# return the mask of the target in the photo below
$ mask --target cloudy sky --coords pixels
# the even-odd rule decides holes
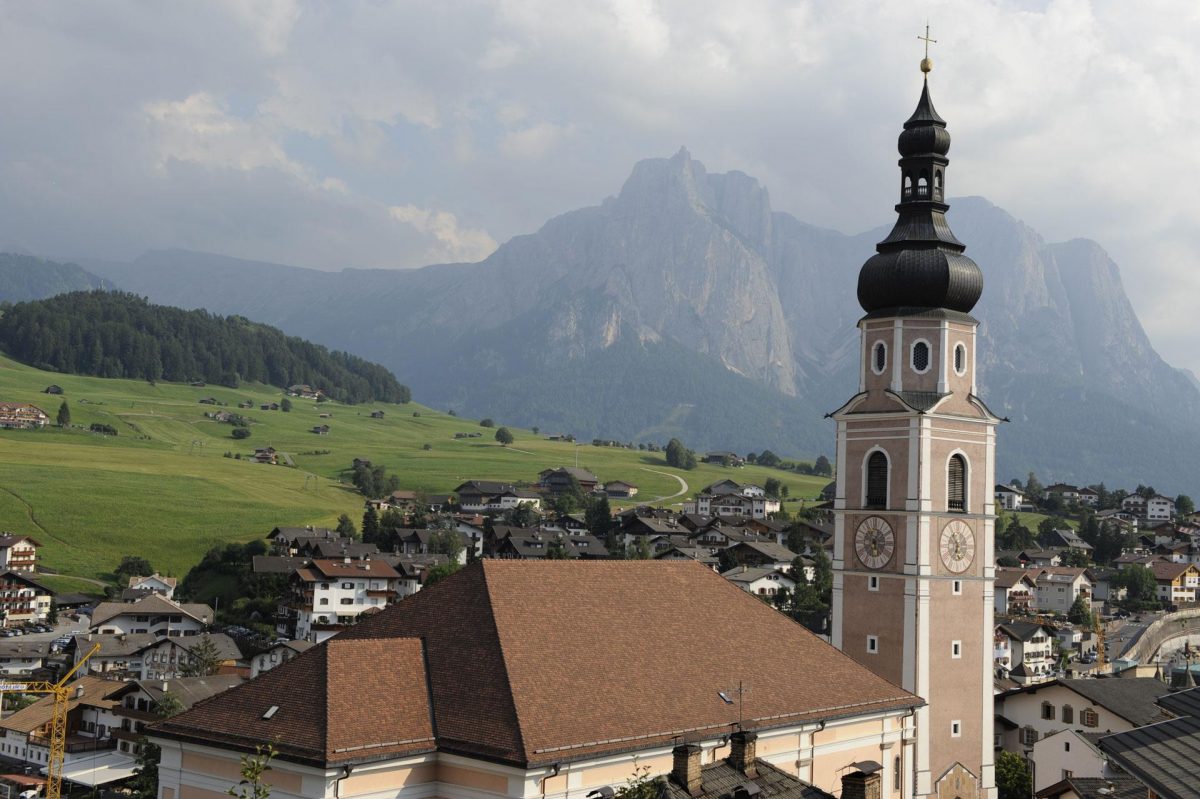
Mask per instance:
[[[767,184],[775,206],[812,223],[857,232],[890,221],[895,183],[895,135],[919,92],[920,33],[927,17],[933,26],[934,97],[954,136],[949,194],[982,194],[1054,240],[1093,237],[1116,257],[1141,320],[1168,361],[1200,371],[1200,322],[1192,308],[1200,294],[1200,7],[1193,1],[953,0],[947,2],[750,0],[551,0],[340,2],[277,0],[180,3],[74,3],[1,0],[0,5],[0,246],[53,256],[128,259],[149,248],[180,247],[328,269],[347,266],[410,267],[438,261],[480,259],[512,235],[535,230],[549,217],[615,194],[635,161],[686,147],[713,172],[739,168]]]

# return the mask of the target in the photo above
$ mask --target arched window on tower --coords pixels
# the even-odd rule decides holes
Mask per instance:
[[[943,188],[943,175],[941,170],[936,170],[934,176],[934,185],[935,199],[942,200]]]
[[[866,497],[865,506],[870,509],[883,509],[887,507],[888,491],[888,458],[882,451],[876,450],[868,457],[866,473]]]
[[[910,198],[912,194],[912,180],[910,176],[906,174],[903,180],[903,197],[906,199]]]
[[[886,368],[887,358],[885,342],[880,341],[875,344],[873,352],[873,371],[877,374],[882,374]]]
[[[917,182],[917,197],[927,197],[929,194],[929,174],[923,170]]]
[[[965,458],[959,454],[955,454],[949,459],[948,468],[948,510],[962,512],[966,511],[966,483],[967,471]]]

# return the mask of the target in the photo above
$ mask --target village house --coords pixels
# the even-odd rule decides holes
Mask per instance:
[[[1065,615],[1081,594],[1090,602],[1092,594],[1092,575],[1089,569],[1083,568],[1061,567],[1044,567],[1037,570],[1036,582],[1037,586],[1037,607],[1039,611]]]
[[[1122,502],[1122,510],[1134,515],[1143,521],[1152,522],[1170,521],[1175,516],[1175,505],[1174,500],[1160,495],[1156,495],[1148,499],[1136,494],[1125,498]]]
[[[376,419],[381,419],[385,418],[385,412],[382,410],[375,410],[371,412],[370,417]]]
[[[273,465],[277,464],[277,451],[272,447],[268,446],[255,448],[253,458],[256,462]]]
[[[128,580],[127,588],[133,590],[146,591],[159,594],[172,600],[177,584],[177,578],[164,576],[155,573],[148,576],[131,576]]]
[[[995,646],[994,659],[998,672],[1020,684],[1040,682],[1053,677],[1055,667],[1053,654],[1054,642],[1054,629],[1038,623],[1019,621],[997,624],[994,638]]]
[[[11,627],[33,622],[44,622],[49,616],[54,592],[33,579],[27,571],[10,571],[0,572],[0,619],[5,627]]]
[[[571,490],[573,479],[586,495],[596,491],[600,484],[599,479],[592,473],[586,469],[575,467],[561,467],[554,469],[546,469],[539,473],[539,486],[553,493],[560,493]]]
[[[33,538],[7,532],[0,535],[0,570],[23,572],[36,572],[37,551],[41,544]]]
[[[535,510],[541,508],[541,495],[536,492],[517,488],[511,484],[485,480],[468,480],[454,489],[461,510],[476,512],[492,512],[503,511],[527,503]]]
[[[711,452],[706,452],[701,459],[703,463],[734,467],[742,466],[746,463],[744,458],[735,453],[726,451],[715,451]]]
[[[1152,799],[1194,799],[1198,795],[1195,764],[1200,760],[1200,715],[1188,715],[1100,739],[1098,745],[1117,767],[1137,780],[1141,788],[1141,797]],[[1097,799],[1107,799],[1106,795]]]
[[[772,597],[783,591],[791,591],[795,589],[796,583],[788,574],[769,566],[762,567],[742,565],[721,573],[721,576],[733,583],[743,590],[757,596]]]
[[[1081,729],[1061,729],[1041,738],[1033,745],[1030,759],[1034,792],[1038,793],[1066,779],[1082,779],[1111,780],[1122,775],[1119,769],[1114,768],[1097,745],[1102,733],[1085,732]],[[1145,792],[1142,788],[1140,799],[1145,799]]]
[[[995,573],[994,592],[995,614],[1000,615],[1022,615],[1032,613],[1036,608],[1037,583],[1028,570],[1017,568],[997,568]]]
[[[287,387],[287,395],[297,397],[304,399],[311,399],[315,400],[323,396],[323,392],[306,384],[298,384]]]
[[[1046,487],[1043,492],[1044,497],[1057,497],[1062,500],[1064,504],[1068,504],[1078,501],[1080,489],[1076,486],[1067,484],[1058,483]]]
[[[696,496],[694,512],[706,516],[748,516],[754,518],[765,518],[770,514],[778,512],[780,508],[779,500],[767,497],[764,489],[754,485],[741,485],[731,480],[721,480],[705,488]]]
[[[767,567],[780,571],[790,570],[795,559],[799,556],[788,548],[772,541],[741,541],[728,548],[729,555],[736,564],[758,567]],[[806,566],[805,572],[811,572],[811,566]],[[812,579],[813,575],[809,573],[807,579]]]
[[[1033,507],[1026,500],[1024,492],[1014,486],[996,485],[994,488],[994,497],[998,508],[1008,511],[1015,511],[1024,510],[1026,506]]]
[[[267,535],[267,539],[271,541],[274,554],[284,556],[296,556],[302,546],[313,539],[330,540],[343,540],[342,534],[328,528],[307,526],[308,527],[276,527]]]
[[[430,570],[435,567],[449,562],[448,556],[440,554],[427,554],[421,555],[384,556],[385,560],[396,569],[399,576],[397,583],[397,599],[402,599],[421,590],[424,586]]]
[[[72,683],[66,707],[66,741],[62,772],[65,781],[88,787],[127,778],[132,775],[134,759],[115,756],[116,742],[111,732],[120,727],[120,719],[112,711],[119,702],[117,697],[127,689],[124,683],[91,676],[84,676]],[[49,759],[50,728],[54,711],[55,699],[51,696],[44,697],[0,720],[0,756],[33,766],[36,770],[45,767]]]
[[[253,679],[266,672],[295,658],[315,645],[313,642],[305,640],[287,640],[276,642],[267,649],[254,656],[250,662],[250,678]]]
[[[193,603],[180,604],[157,594],[150,594],[132,603],[120,602],[103,602],[97,605],[91,616],[91,632],[101,634],[126,634],[149,633],[160,636],[194,636],[205,630],[214,618],[213,608],[205,604]]]
[[[25,640],[19,638],[0,639],[0,673],[7,677],[32,677],[35,671],[42,669],[51,653],[50,641]]]
[[[81,673],[101,675],[114,680],[174,679],[183,676],[193,659],[191,650],[206,638],[212,643],[221,666],[234,668],[244,659],[240,649],[232,638],[222,633],[186,637],[157,635],[152,633],[123,633],[101,634],[89,633],[73,637],[70,647],[73,654],[73,664],[77,664],[98,644],[100,648],[81,666]]]
[[[535,562],[483,560],[464,569],[264,675],[159,723],[149,734],[162,749],[159,799],[217,799],[240,780],[239,759],[266,740],[279,752],[271,764],[272,790],[293,799],[324,799],[336,784],[338,799],[439,797],[562,798],[610,795],[636,773],[670,776],[670,799],[717,799],[742,784],[747,795],[824,799],[831,793],[901,799],[914,780],[913,712],[923,701],[882,679],[787,618],[697,563],[663,561]],[[752,690],[739,696],[737,681],[753,663]],[[564,607],[589,620],[587,624],[562,624]],[[795,793],[770,788],[786,778]],[[671,674],[671,690],[663,690],[662,675]]]
[[[620,499],[627,499],[636,496],[639,490],[637,485],[621,480],[613,480],[605,483],[604,490],[607,495],[611,498]]]
[[[207,699],[244,682],[242,676],[227,674],[218,674],[209,676],[138,680],[126,683],[122,692],[118,694],[119,704],[111,709],[119,721],[119,726],[112,729],[111,734],[117,743],[116,752],[128,758],[137,759],[147,726],[158,720],[160,707],[164,701],[177,702],[181,709],[188,709],[201,700]]]
[[[277,631],[287,637],[322,642],[357,622],[360,615],[378,612],[397,599],[398,581],[401,577],[394,568],[382,559],[347,559],[314,559],[307,565],[296,570],[291,579],[291,595],[281,602]]]
[[[1149,566],[1153,573],[1157,584],[1157,598],[1166,604],[1195,603],[1197,598],[1197,590],[1200,586],[1200,568],[1191,563],[1178,563],[1155,559]]]
[[[61,386],[54,384],[50,384],[44,388],[42,393],[50,395],[62,395],[64,391]]]
[[[1157,678],[1103,678],[1061,679],[1019,687],[998,694],[995,699],[995,712],[998,718],[1008,721],[1011,729],[1004,733],[1003,746],[1005,750],[1023,754],[1042,738],[1064,729],[1080,729],[1085,732],[1112,733],[1122,732],[1167,719],[1171,716],[1155,704],[1155,700],[1169,692],[1169,687]]]
[[[43,410],[31,404],[24,403],[0,402],[0,428],[9,429],[42,429],[49,421],[49,417]]]

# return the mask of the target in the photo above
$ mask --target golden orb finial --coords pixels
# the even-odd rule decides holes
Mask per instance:
[[[929,24],[927,23],[924,37],[919,35],[917,38],[925,43],[925,56],[920,63],[920,70],[927,75],[933,69],[933,62],[929,57],[929,44],[938,42],[930,38],[929,33]]]

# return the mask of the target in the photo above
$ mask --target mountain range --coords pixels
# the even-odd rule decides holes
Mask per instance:
[[[744,173],[711,174],[682,148],[674,157],[639,162],[617,196],[552,219],[535,233],[514,237],[481,263],[436,265],[414,270],[312,270],[177,250],[149,252],[131,263],[83,261],[91,272],[155,302],[241,315],[387,365],[427,404],[580,437],[662,441],[677,435],[694,448],[815,455],[832,450],[833,428],[822,419],[857,388],[856,274],[887,228],[851,235],[813,226],[772,208],[766,187]],[[1153,349],[1123,289],[1119,269],[1097,243],[1087,240],[1047,243],[1035,230],[980,197],[951,199],[950,223],[986,276],[984,297],[973,313],[981,320],[980,391],[993,410],[1012,421],[1000,429],[997,478],[1006,479],[1034,470],[1045,480],[1155,485],[1164,491],[1185,491],[1200,472],[1200,393],[1194,377],[1165,363]]]

